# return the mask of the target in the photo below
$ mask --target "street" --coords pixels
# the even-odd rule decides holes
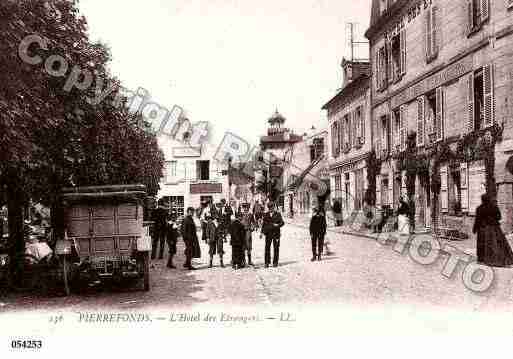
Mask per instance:
[[[79,310],[96,308],[125,310],[150,309],[193,309],[202,306],[245,307],[263,306],[269,308],[286,305],[296,307],[312,304],[341,305],[363,307],[401,306],[427,310],[446,309],[493,312],[509,307],[512,296],[511,284],[513,276],[511,269],[495,269],[495,283],[488,291],[479,294],[468,290],[461,279],[462,265],[458,267],[451,279],[445,278],[440,274],[448,256],[442,256],[432,265],[424,266],[413,261],[407,253],[401,255],[393,250],[391,246],[385,246],[373,240],[328,232],[330,255],[325,256],[321,262],[311,262],[311,248],[307,230],[304,226],[288,223],[282,230],[280,264],[278,268],[264,268],[264,241],[255,235],[253,255],[255,267],[235,271],[228,265],[231,257],[229,244],[225,243],[225,258],[226,268],[219,267],[218,257],[214,257],[214,268],[208,269],[208,247],[202,242],[202,258],[194,263],[199,270],[189,271],[183,270],[183,242],[178,243],[177,269],[165,268],[166,259],[153,261],[150,292],[144,292],[133,286],[126,286],[91,290],[86,293],[72,295],[68,297],[35,297],[31,295],[10,294],[0,300],[0,310],[9,312],[30,309]]]

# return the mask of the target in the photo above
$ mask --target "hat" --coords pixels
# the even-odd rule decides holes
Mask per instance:
[[[273,209],[275,206],[276,205],[272,202],[269,202],[267,205],[268,209]]]

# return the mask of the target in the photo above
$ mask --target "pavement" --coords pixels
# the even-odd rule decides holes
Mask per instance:
[[[88,309],[117,310],[163,309],[194,309],[215,306],[226,308],[247,307],[262,307],[272,309],[285,306],[299,308],[310,305],[318,306],[333,305],[367,307],[400,306],[415,310],[419,308],[440,309],[456,308],[474,311],[496,311],[510,307],[513,296],[513,270],[506,268],[494,269],[493,285],[485,292],[470,291],[462,279],[467,264],[461,262],[450,275],[443,275],[451,254],[442,250],[434,262],[427,265],[421,264],[411,256],[414,251],[407,244],[407,238],[390,236],[384,239],[361,233],[346,233],[343,228],[329,228],[326,238],[330,254],[324,256],[322,261],[311,262],[311,246],[307,225],[289,221],[282,229],[282,235],[279,268],[264,268],[264,240],[255,235],[253,255],[255,266],[235,271],[230,267],[220,268],[218,256],[214,260],[214,268],[208,268],[208,250],[206,244],[201,243],[202,257],[194,262],[199,270],[189,271],[183,269],[183,242],[179,243],[176,261],[177,269],[166,269],[166,259],[152,261],[151,290],[147,292],[141,291],[139,285],[108,286],[76,293],[66,297],[61,296],[12,293],[1,295],[0,300],[0,312],[47,310],[63,310],[78,311]],[[230,247],[226,242],[225,264],[229,264],[231,256]]]

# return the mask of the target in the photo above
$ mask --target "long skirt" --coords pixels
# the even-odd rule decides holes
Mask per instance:
[[[478,230],[477,237],[477,254],[478,262],[488,265],[488,266],[501,267],[509,266],[513,264],[513,253],[510,246],[505,237],[499,225],[489,225]]]
[[[398,215],[398,230],[400,235],[409,235],[410,233],[410,229],[409,220],[407,216],[405,215]]]
[[[246,230],[244,241],[244,250],[251,252],[252,248],[252,231],[250,230]]]

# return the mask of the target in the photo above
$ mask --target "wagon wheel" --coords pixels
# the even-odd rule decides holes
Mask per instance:
[[[149,252],[144,252],[142,255],[142,267],[143,273],[144,291],[149,291],[150,289],[150,271],[149,256]]]
[[[67,256],[64,255],[60,257],[59,261],[63,271],[63,281],[65,293],[66,297],[70,295],[69,275],[68,271],[69,265]]]

